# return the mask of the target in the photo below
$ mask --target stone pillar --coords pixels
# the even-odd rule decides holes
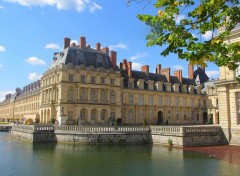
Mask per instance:
[[[231,139],[231,127],[230,110],[229,97],[229,93],[226,86],[224,85],[220,85],[222,86],[217,87],[218,91],[218,95],[219,109],[220,109],[219,114],[219,122],[222,127],[224,133],[228,141]]]

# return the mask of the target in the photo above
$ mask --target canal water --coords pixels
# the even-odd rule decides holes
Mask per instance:
[[[224,161],[213,158],[203,154],[172,148],[147,145],[131,146],[110,146],[96,145],[92,146],[86,145],[54,144],[34,144],[16,139],[12,138],[9,133],[0,133],[0,176],[73,176],[77,175],[82,176],[161,176],[223,176],[230,176],[239,175],[240,171],[240,166],[228,163]]]

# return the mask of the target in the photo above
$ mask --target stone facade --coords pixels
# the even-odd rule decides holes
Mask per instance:
[[[181,70],[176,70],[172,77],[170,68],[166,68],[162,69],[160,64],[157,64],[156,73],[150,73],[148,65],[143,66],[141,71],[132,70],[132,63],[124,59],[117,67],[117,53],[113,51],[109,51],[107,47],[101,49],[101,44],[97,42],[96,49],[86,46],[86,41],[85,37],[81,37],[79,47],[74,44],[70,45],[70,38],[64,38],[64,50],[58,53],[54,53],[53,60],[51,66],[42,76],[41,81],[28,85],[21,89],[16,90],[16,94],[11,96],[0,104],[0,119],[15,119],[30,118],[34,119],[39,118],[41,123],[47,123],[52,119],[58,119],[60,122],[63,117],[67,119],[67,124],[96,125],[105,125],[118,119],[124,124],[138,125],[146,123],[151,125],[160,124],[200,124],[209,122],[207,106],[207,96],[201,93],[202,85],[203,81],[196,83],[195,77],[203,77],[205,82],[208,79],[203,68],[198,68],[195,72],[192,65],[189,65],[189,78],[183,78]]]

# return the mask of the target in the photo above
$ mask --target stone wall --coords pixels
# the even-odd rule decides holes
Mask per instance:
[[[47,125],[49,126],[27,125],[14,125],[12,129],[12,135],[19,138],[28,140],[32,142],[58,142],[75,143],[98,144],[156,144],[167,145],[171,144],[175,146],[195,146],[212,145],[216,145],[227,144],[227,141],[222,130],[220,126],[209,125],[201,126],[161,126],[139,127],[113,127],[73,126],[55,126]]]

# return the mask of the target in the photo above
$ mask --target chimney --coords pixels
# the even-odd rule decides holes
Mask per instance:
[[[117,52],[113,51],[111,51],[110,54],[110,60],[114,69],[116,69],[117,56]]]
[[[100,49],[100,51],[106,53],[108,56],[109,54],[109,48],[107,47],[103,47],[105,48]]]
[[[100,51],[101,47],[101,44],[100,43],[96,43],[96,50],[99,51]]]
[[[68,48],[69,46],[70,48],[70,38],[64,38],[64,49]]]
[[[72,43],[71,46],[71,47],[76,46],[76,43]]]
[[[91,48],[91,44],[90,46],[88,43],[87,48]]]
[[[124,63],[120,62],[120,69],[123,69],[123,64]]]
[[[160,74],[161,70],[161,64],[158,64],[156,68],[156,74]]]
[[[189,63],[188,66],[188,77],[189,79],[193,79],[194,73],[194,69],[193,65]]]
[[[122,68],[123,70],[127,70],[128,66],[127,64],[127,60],[125,59],[123,59],[122,64]]]
[[[145,65],[141,67],[141,71],[144,72],[148,75],[149,75],[149,66],[147,65]]]
[[[171,81],[170,77],[171,79],[170,74],[170,68],[164,68],[166,69],[161,69],[160,74],[161,74],[165,75],[168,82],[172,82]]]
[[[86,38],[82,36],[80,38],[80,48],[85,48],[86,46]]]
[[[128,76],[131,78],[132,76],[132,62],[127,62],[127,63]]]
[[[174,76],[178,78],[181,84],[182,82],[182,70],[175,70],[174,72]]]

